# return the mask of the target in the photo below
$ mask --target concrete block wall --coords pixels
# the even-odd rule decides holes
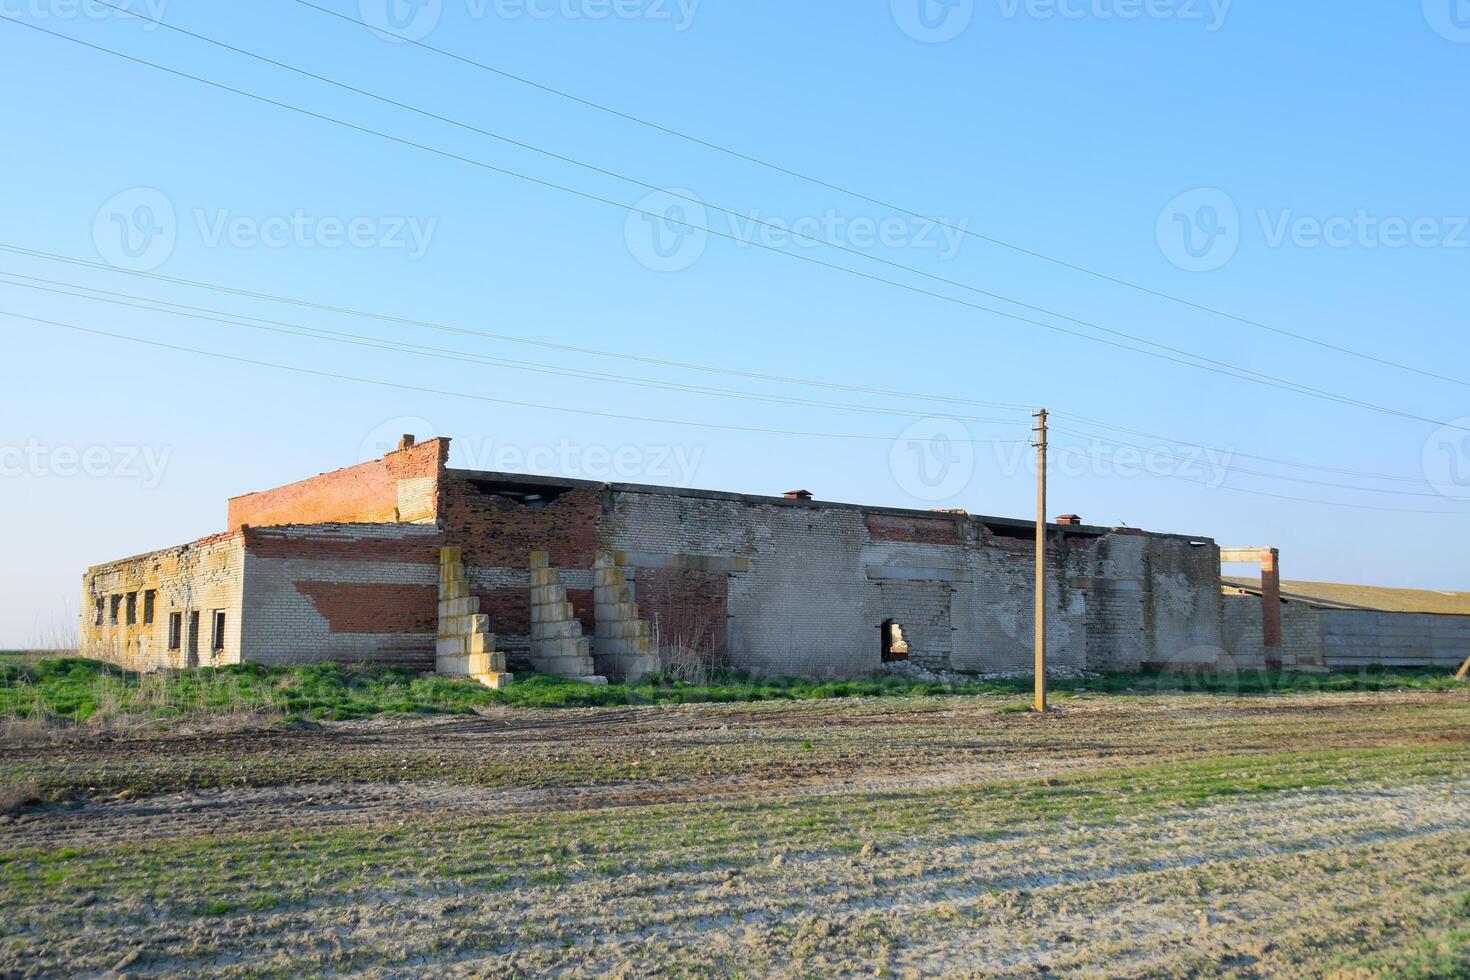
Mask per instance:
[[[1470,616],[1404,613],[1330,609],[1321,611],[1323,653],[1331,669],[1355,669],[1367,666],[1431,666],[1454,670],[1470,656]]]
[[[451,676],[469,677],[490,688],[497,689],[507,686],[514,679],[507,670],[505,655],[495,649],[495,637],[491,630],[489,617],[480,612],[480,600],[470,595],[459,548],[446,546],[440,549],[438,596],[438,628],[436,642],[436,673]]]
[[[103,660],[136,670],[231,664],[240,662],[244,551],[242,534],[228,532],[184,545],[92,567],[83,577],[79,636],[81,656]],[[214,612],[224,611],[223,650],[213,649]],[[180,618],[179,648],[170,650],[170,617],[176,613]],[[199,614],[197,640],[191,649],[190,615]],[[127,622],[127,595],[134,595],[134,623]],[[154,592],[152,622],[146,622],[147,593]],[[112,621],[113,598],[118,600],[117,622]]]
[[[556,569],[550,567],[548,552],[534,551],[529,555],[530,605],[530,657],[532,665],[538,673],[573,679],[595,684],[607,684],[607,677],[598,673],[594,663],[592,639],[583,635],[583,625],[577,617]]]
[[[650,624],[640,616],[640,610],[625,572],[610,555],[601,555],[596,561],[594,569],[594,626],[593,651],[597,673],[615,682],[632,682],[660,670],[660,655],[653,645],[653,634]]]

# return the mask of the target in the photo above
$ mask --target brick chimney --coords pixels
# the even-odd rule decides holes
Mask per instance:
[[[1082,518],[1076,514],[1064,514],[1056,518],[1056,524],[1062,525],[1078,526],[1082,524]]]
[[[416,437],[412,434],[403,434],[400,439],[396,451],[403,451],[416,445]]]
[[[809,501],[813,499],[813,493],[808,490],[801,489],[799,490],[791,490],[784,493],[785,499],[796,500]]]

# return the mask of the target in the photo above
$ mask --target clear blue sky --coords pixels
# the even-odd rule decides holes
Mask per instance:
[[[0,285],[0,310],[255,359],[504,399],[504,404],[367,386],[228,362],[1,317],[8,355],[0,451],[0,647],[32,643],[73,611],[84,566],[222,530],[226,497],[349,464],[400,431],[457,436],[456,462],[768,493],[806,486],[822,498],[1028,517],[1034,483],[1013,449],[955,440],[1025,439],[1025,414],[921,399],[927,395],[1050,408],[1168,437],[1117,436],[1179,454],[1185,442],[1399,478],[1373,479],[1240,458],[1167,476],[1140,473],[1111,446],[1057,434],[1103,463],[1054,454],[1051,513],[1281,548],[1286,576],[1463,590],[1470,433],[1251,384],[1090,342],[723,239],[681,240],[677,227],[205,87],[12,24],[0,24],[4,188],[0,243],[523,338],[914,394],[911,400],[702,373],[365,320],[0,252],[0,270],[308,326],[578,370],[911,412],[1015,419],[1000,426],[723,398],[342,345]],[[1372,4],[1106,0],[898,0],[850,5],[656,0],[433,0],[392,12],[426,42],[974,231],[1244,317],[1452,377],[1470,378],[1464,325],[1470,255],[1463,97],[1470,74],[1470,10],[1459,0]],[[1470,388],[1346,356],[1113,285],[967,236],[954,243],[910,223],[873,235],[893,211],[714,152],[414,48],[286,0],[241,4],[131,0],[169,23],[772,223],[792,223],[882,258],[1151,341],[1438,421],[1470,416]],[[72,0],[4,0],[4,16],[629,205],[647,192]],[[764,243],[1091,333],[1082,327],[774,233]],[[560,413],[525,403],[662,419],[875,438],[764,434]],[[769,230],[676,200],[685,216],[748,241]],[[383,17],[385,0],[318,0],[350,16]],[[1388,513],[1236,492],[1241,489],[1405,511]]]

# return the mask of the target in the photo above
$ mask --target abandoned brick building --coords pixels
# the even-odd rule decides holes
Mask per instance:
[[[966,670],[1026,670],[1032,663],[1033,523],[1026,521],[823,502],[798,492],[778,497],[519,476],[448,468],[448,439],[415,442],[406,435],[398,450],[376,460],[229,501],[227,531],[192,543],[90,568],[83,582],[82,654],[140,668],[248,662],[282,664],[332,659],[387,662],[474,676],[496,685],[518,670],[618,680],[657,670],[674,649],[716,654],[732,669],[770,675],[844,676],[872,671],[886,658],[907,657],[927,666]],[[1076,668],[1131,671],[1150,664],[1213,663],[1223,640],[1220,550],[1207,538],[1085,526],[1071,518],[1054,526],[1050,539],[1050,662]]]

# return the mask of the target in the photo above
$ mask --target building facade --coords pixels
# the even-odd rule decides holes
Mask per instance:
[[[448,468],[448,439],[416,443],[407,436],[397,451],[377,460],[229,501],[227,531],[191,544],[92,567],[83,579],[82,654],[140,669],[247,662],[282,664],[329,660],[373,661],[444,670],[446,655],[492,654],[491,673],[528,670],[619,679],[657,669],[680,651],[693,651],[734,669],[762,675],[851,676],[878,669],[886,658],[905,657],[931,668],[1022,672],[1032,665],[1034,524],[1029,521],[824,502],[799,492],[780,497],[531,477]],[[1075,668],[1130,671],[1152,666],[1184,668],[1212,665],[1222,646],[1220,552],[1209,538],[1087,526],[1069,521],[1052,527],[1048,549],[1049,662]]]

